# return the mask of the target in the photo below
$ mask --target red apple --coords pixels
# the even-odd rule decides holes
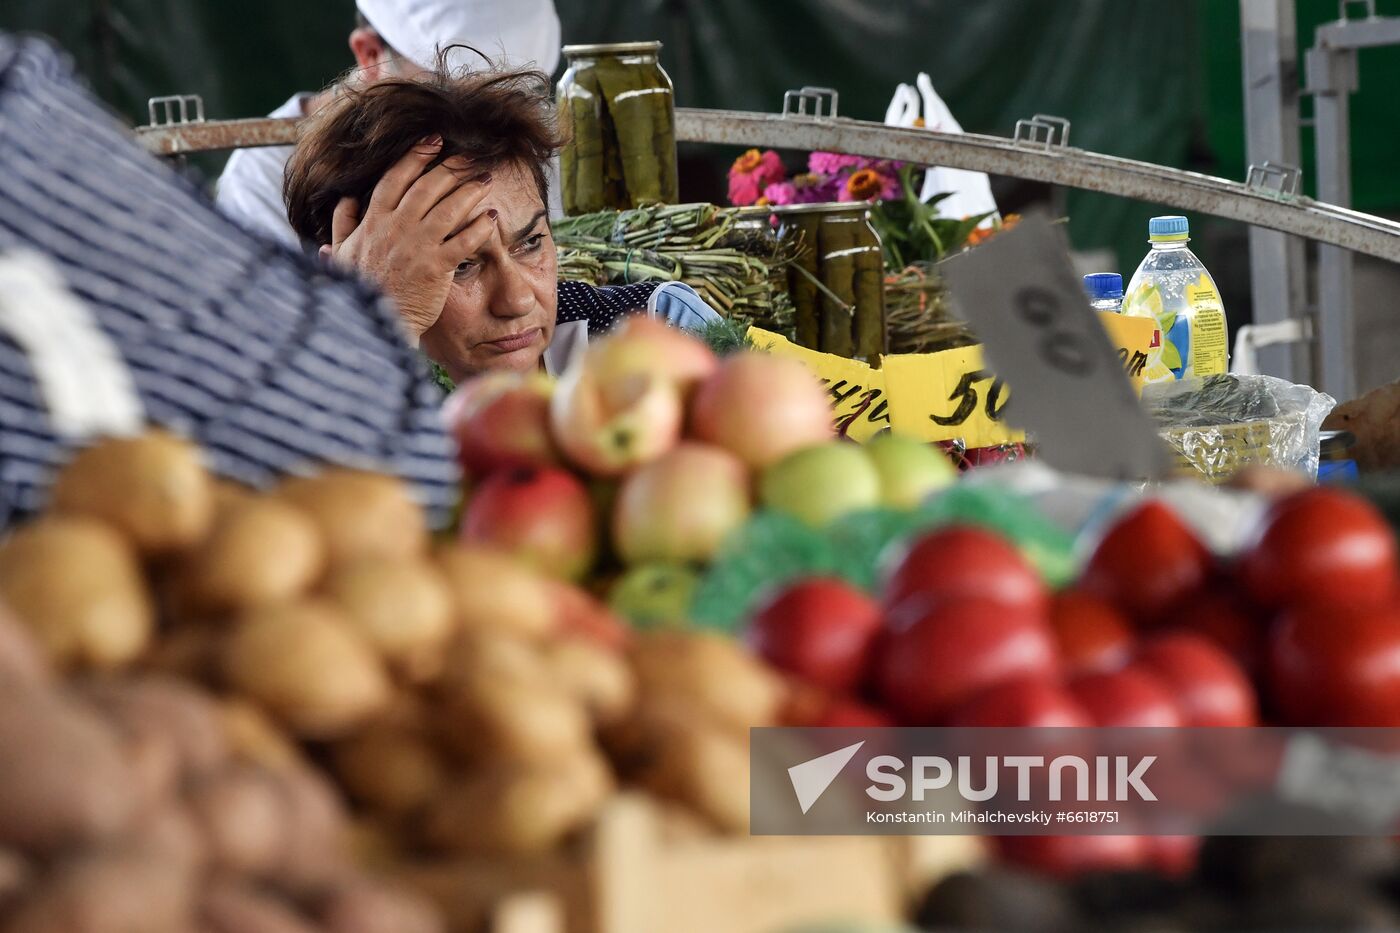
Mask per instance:
[[[1134,663],[1150,670],[1170,687],[1187,726],[1212,727],[1237,727],[1258,725],[1258,710],[1254,689],[1239,666],[1218,647],[1202,636],[1187,632],[1177,632],[1152,639],[1139,650]]]
[[[544,573],[565,579],[580,580],[592,566],[597,552],[597,525],[590,495],[582,483],[568,471],[552,468],[532,468],[499,472],[485,479],[468,502],[459,533],[462,542],[490,544],[522,559]]]
[[[816,376],[801,361],[749,350],[724,358],[716,372],[699,385],[690,409],[693,436],[728,449],[753,469],[765,468],[798,449],[830,440],[834,435],[834,417],[828,394]]]
[[[1050,620],[1067,674],[1098,670],[1110,670],[1120,666],[1127,661],[1132,647],[1133,635],[1126,619],[1109,602],[1077,589],[1067,589],[1056,594],[1051,603]]]
[[[974,526],[951,526],[924,535],[906,544],[895,546],[888,555],[882,556],[883,597],[886,607],[893,610],[915,596],[925,604],[966,598],[993,601],[1040,618],[1045,616],[1049,599],[1047,590],[1039,575],[1014,546],[995,533]],[[897,612],[890,618],[897,623],[899,616]]]
[[[1117,671],[1086,673],[1072,679],[1068,684],[1069,691],[1087,711],[1097,727],[1179,727],[1184,725],[1183,716],[1168,685],[1157,676],[1146,669],[1131,665]]]
[[[443,412],[449,431],[458,442],[459,460],[468,474],[479,479],[496,470],[522,467],[558,465],[559,457],[551,438],[548,414],[552,383],[541,375],[526,375],[514,372],[491,372],[461,384],[443,403]]]
[[[1082,572],[1079,585],[1083,590],[1107,600],[1126,613],[1136,623],[1149,626],[1157,624],[1190,593],[1199,590],[1214,571],[1214,559],[1196,536],[1164,503],[1148,499],[1116,521],[1099,541]]]
[[[843,698],[838,698],[833,700],[813,725],[825,728],[879,728],[895,726],[894,722],[885,712],[857,701]]]
[[[881,640],[874,669],[879,693],[890,709],[909,725],[934,725],[978,693],[1001,682],[1027,676],[1054,677],[1058,672],[1058,660],[1051,632],[1041,617],[1021,606],[1014,606],[982,598],[939,602],[910,620],[902,629],[888,632]]]
[[[714,373],[720,362],[706,344],[695,336],[655,318],[639,315],[629,317],[604,340],[595,345],[599,348],[596,366],[603,371],[642,372],[672,382],[685,394]]]
[[[1049,727],[1088,728],[1094,725],[1085,709],[1058,681],[1043,677],[1025,677],[995,685],[978,694],[955,711],[949,719],[949,725],[968,727]]]
[[[1273,704],[1288,724],[1303,726],[1354,727],[1400,727],[1400,608],[1348,609],[1330,606],[1299,607],[1278,619],[1270,639],[1268,670]]]
[[[876,638],[881,630],[881,608],[876,601],[844,581],[828,578],[808,578],[781,588],[757,607],[744,636],[750,648],[778,669],[790,672],[810,683],[838,693],[855,692],[864,678]]]
[[[550,581],[554,584],[552,592],[555,604],[556,629],[560,635],[581,637],[601,646],[618,650],[624,649],[630,640],[631,630],[625,622],[607,606],[578,586],[560,581]]]
[[[726,537],[746,521],[750,512],[749,481],[742,462],[721,448],[685,441],[660,458],[637,469],[623,481],[613,512],[613,536],[618,553],[629,565],[646,561],[709,562]]]
[[[587,354],[565,372],[551,400],[550,420],[554,441],[572,463],[597,476],[618,476],[639,465],[656,459],[674,446],[680,435],[684,411],[680,391],[674,382],[644,372],[596,373],[590,366]]]

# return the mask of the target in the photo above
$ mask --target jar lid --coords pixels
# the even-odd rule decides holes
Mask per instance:
[[[850,201],[822,202],[782,205],[769,205],[762,208],[770,213],[780,215],[836,213],[862,211],[868,211],[871,206],[869,202],[862,201]]]
[[[563,56],[570,57],[638,53],[654,53],[659,51],[663,45],[660,41],[641,41],[637,42],[566,45],[562,47]]]

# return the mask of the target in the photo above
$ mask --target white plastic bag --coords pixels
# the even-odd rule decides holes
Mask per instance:
[[[992,195],[988,176],[984,173],[952,168],[929,166],[919,198],[925,202],[937,194],[947,192],[951,194],[937,205],[941,216],[958,219],[991,212],[995,215],[998,209]],[[933,86],[929,74],[920,72],[916,80],[917,88],[901,83],[897,88],[886,113],[885,125],[914,128],[917,118],[922,117],[924,127],[930,130],[947,133],[963,133],[962,128]]]

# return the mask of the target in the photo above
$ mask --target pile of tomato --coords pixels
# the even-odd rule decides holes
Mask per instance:
[[[1130,510],[1084,547],[1086,559],[1074,584],[1053,593],[1012,543],[980,527],[949,525],[898,545],[882,559],[878,591],[871,595],[830,577],[797,580],[771,595],[754,613],[744,634],[755,651],[803,685],[790,722],[826,726],[885,725],[1072,727],[1246,727],[1261,724],[1313,726],[1400,726],[1400,569],[1393,530],[1369,503],[1339,489],[1317,487],[1277,500],[1265,511],[1245,549],[1228,557],[1214,554],[1168,506],[1149,498]],[[1190,865],[1190,840],[1119,836],[1017,837],[1005,840],[1008,857],[1054,871],[1148,865],[1177,871]]]

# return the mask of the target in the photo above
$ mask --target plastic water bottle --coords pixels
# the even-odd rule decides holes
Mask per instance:
[[[1223,305],[1213,279],[1198,258],[1189,249],[1189,222],[1182,216],[1153,217],[1149,223],[1150,250],[1129,282],[1122,308],[1123,315],[1155,318],[1161,331],[1161,346],[1153,349],[1143,375],[1145,381],[1154,382],[1227,373],[1228,363],[1228,335]]]
[[[1121,312],[1123,300],[1123,277],[1117,273],[1093,273],[1083,276],[1083,286],[1090,300],[1091,307],[1095,310],[1117,313]]]

